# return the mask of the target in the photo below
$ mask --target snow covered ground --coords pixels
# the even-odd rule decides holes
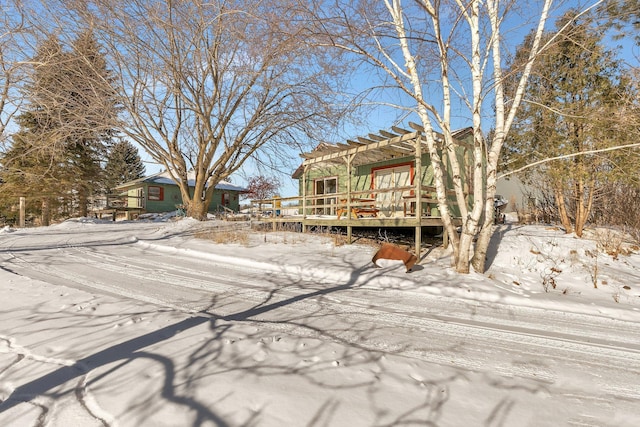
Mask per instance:
[[[21,230],[3,229],[0,234],[0,425],[5,426],[608,426],[640,426],[640,249],[622,243],[613,233],[591,231],[590,239],[578,239],[553,227],[506,224],[497,228],[489,255],[491,265],[486,274],[457,275],[449,266],[449,253],[438,246],[425,252],[418,268],[407,275],[401,262],[387,261],[377,270],[369,261],[377,248],[366,244],[337,245],[334,237],[282,232],[270,233],[231,229],[244,224],[179,220],[110,222],[77,218],[55,226]]]

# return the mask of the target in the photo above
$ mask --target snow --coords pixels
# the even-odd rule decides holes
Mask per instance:
[[[5,426],[414,426],[640,426],[640,250],[609,230],[590,230],[582,240],[553,226],[521,225],[511,220],[497,227],[489,253],[490,269],[484,274],[457,275],[450,267],[450,251],[438,246],[426,250],[419,265],[409,274],[400,261],[380,261],[381,269],[370,264],[377,247],[364,243],[341,245],[339,237],[288,232],[249,232],[245,222],[195,221],[157,214],[138,221],[115,222],[78,218],[54,226],[28,229],[0,228],[0,425]]]

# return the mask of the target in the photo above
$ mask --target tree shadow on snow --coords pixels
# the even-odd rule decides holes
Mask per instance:
[[[511,231],[513,226],[510,224],[505,225],[501,225],[497,227],[491,237],[487,251],[486,260],[485,270],[488,270],[492,265],[499,251],[499,247],[503,237],[507,232]]]
[[[211,396],[199,399],[192,394],[178,393],[176,389],[176,370],[182,370],[180,380],[182,384],[199,384],[206,377],[237,371],[260,376],[293,375],[313,386],[325,389],[356,389],[368,395],[371,404],[384,405],[385,401],[376,403],[375,394],[381,392],[380,376],[385,375],[384,355],[390,353],[402,353],[403,348],[414,344],[397,337],[393,351],[376,348],[375,339],[380,340],[380,333],[393,333],[397,325],[379,323],[368,313],[355,316],[363,310],[354,305],[340,304],[339,299],[347,299],[354,292],[380,292],[385,289],[367,287],[372,279],[388,273],[368,264],[364,266],[351,265],[350,274],[341,281],[317,268],[303,278],[296,278],[283,268],[282,274],[277,273],[265,275],[264,282],[272,286],[256,290],[259,296],[257,301],[241,301],[246,306],[222,315],[221,297],[213,295],[208,307],[199,314],[154,331],[109,347],[81,359],[72,365],[63,367],[17,387],[0,405],[0,412],[4,412],[24,402],[33,401],[38,396],[47,395],[55,399],[56,388],[101,367],[116,363],[107,370],[91,378],[93,383],[137,360],[151,360],[160,365],[163,373],[162,397],[168,401],[188,408],[195,413],[193,425],[198,426],[208,423],[223,427],[237,424],[212,410]],[[314,360],[293,366],[281,361],[255,363],[251,354],[236,354],[232,359],[221,357],[225,349],[224,342],[240,332],[245,340],[262,340],[268,333],[282,329],[258,329],[254,333],[231,330],[242,323],[254,325],[282,325],[305,332],[299,335],[291,334],[291,339],[306,344],[316,338],[316,348],[290,345],[299,360],[304,361],[324,346],[322,340],[327,339],[340,346],[342,353],[334,355],[336,360],[353,368],[357,365],[377,368],[350,381],[340,376],[333,383],[319,373],[336,367],[325,361]],[[389,414],[381,407],[376,410],[376,424],[395,425],[420,418],[422,425],[436,425],[449,394],[443,392],[451,378],[445,378],[425,388],[426,383],[420,385],[425,392],[399,413]],[[190,349],[188,364],[177,367],[176,362],[169,357],[148,350],[148,348],[168,340],[180,333],[205,324],[209,324],[211,335]],[[340,404],[337,400],[329,399],[323,402],[319,401],[316,414],[310,414],[308,426],[329,424],[336,419]],[[392,371],[387,376],[415,388],[417,382],[410,378],[398,378]],[[243,425],[255,425],[260,415],[259,410],[250,414]],[[359,301],[366,301],[366,295],[358,295]],[[325,300],[334,303],[322,305]],[[288,335],[289,328],[281,334]],[[309,271],[316,265],[308,265]],[[453,351],[444,347],[442,351]]]
[[[198,420],[209,420],[220,426],[227,426],[228,424],[204,405],[200,404],[193,398],[181,397],[174,394],[172,385],[174,376],[173,363],[167,358],[141,351],[140,350],[167,340],[179,333],[210,321],[208,317],[191,317],[152,332],[115,345],[76,361],[73,365],[61,367],[52,372],[27,383],[16,387],[6,399],[0,403],[0,412],[5,412],[21,403],[31,401],[40,395],[56,396],[51,391],[68,382],[84,375],[94,369],[119,361],[129,361],[139,358],[150,358],[160,362],[164,367],[165,375],[165,385],[163,389],[163,397],[171,401],[188,406],[196,411]]]

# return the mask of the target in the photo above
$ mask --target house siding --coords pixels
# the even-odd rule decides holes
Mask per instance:
[[[390,160],[357,166],[353,168],[351,180],[351,189],[353,192],[364,191],[372,188],[372,181],[375,170],[378,170],[403,165],[410,165],[412,170],[412,177],[414,177],[415,171],[415,160],[414,156],[401,157]],[[307,173],[306,182],[306,195],[311,196],[315,194],[314,184],[317,179],[334,176],[338,178],[338,193],[347,193],[347,174],[346,165],[329,165],[331,166],[317,167],[312,169]],[[422,158],[422,174],[421,181],[424,186],[434,186],[434,174],[428,153],[423,153]],[[456,154],[461,165],[469,165],[463,159],[469,156],[468,149],[460,149]],[[451,173],[451,168],[447,166],[446,171],[447,175],[446,182],[447,188],[453,188],[453,181]],[[450,203],[449,206],[453,216],[460,216],[460,208],[454,203]],[[303,181],[300,177],[299,182],[299,194],[303,195]],[[430,215],[439,216],[437,208],[433,207]],[[447,195],[450,201],[455,202],[455,195]],[[470,172],[465,170],[463,173],[468,176]],[[472,196],[468,198],[471,203]],[[433,192],[432,197],[437,197]]]
[[[406,164],[411,164],[412,170],[413,171],[415,164],[413,156],[408,156],[387,161],[368,164],[355,167],[353,171],[353,175],[351,179],[352,191],[360,191],[372,188],[372,179],[374,170]],[[328,167],[315,168],[308,172],[306,180],[307,186],[306,195],[314,195],[314,184],[315,180],[326,177],[334,176],[338,177],[338,192],[347,192],[346,166],[330,166]],[[433,168],[431,167],[428,154],[422,155],[422,181],[423,185],[433,185],[434,179]],[[303,188],[302,179],[299,179],[299,194],[303,194]],[[447,180],[451,181],[450,175]]]
[[[341,193],[347,191],[347,183],[346,179],[347,175],[346,167],[338,166],[327,166],[329,167],[316,168],[312,169],[307,175],[306,183],[307,187],[306,192],[308,196],[315,194],[314,184],[317,179],[329,177],[337,177],[337,192]],[[300,178],[299,183],[300,194],[302,194],[303,180]]]

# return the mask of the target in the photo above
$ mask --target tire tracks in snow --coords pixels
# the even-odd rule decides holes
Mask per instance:
[[[595,320],[586,316],[576,315],[574,330],[565,326],[564,331],[552,331],[523,326],[524,322],[503,323],[489,322],[484,314],[481,319],[441,314],[447,310],[442,308],[434,316],[427,311],[437,303],[452,302],[452,298],[431,296],[412,292],[409,305],[400,297],[404,291],[383,290],[391,294],[387,305],[371,307],[365,296],[352,296],[363,289],[356,284],[335,296],[321,293],[311,298],[300,298],[305,291],[317,289],[322,285],[330,288],[336,283],[311,283],[309,289],[288,286],[274,290],[254,285],[255,278],[242,276],[243,269],[239,266],[219,265],[214,262],[206,264],[218,270],[221,266],[229,273],[226,277],[218,276],[213,283],[209,277],[194,277],[193,268],[175,262],[162,278],[173,284],[215,292],[233,293],[251,307],[246,312],[262,313],[244,319],[265,325],[280,333],[291,333],[303,337],[325,337],[377,351],[390,352],[443,364],[450,364],[473,371],[487,371],[487,355],[481,344],[490,343],[490,354],[505,352],[519,352],[524,360],[528,355],[549,354],[556,361],[573,364],[587,354],[591,362],[606,367],[613,364],[640,367],[640,346],[632,338],[620,341],[604,338],[613,329],[598,319],[604,329],[601,336],[580,336],[577,332],[581,321]],[[395,340],[368,337],[364,340],[349,327],[356,324],[371,324],[373,321],[378,329],[420,331],[419,335],[446,336],[470,346],[478,344],[475,358],[454,354],[450,351],[407,344],[414,341],[415,334],[399,333]],[[533,364],[507,365],[489,363],[491,371],[506,376],[518,376],[552,383],[558,374],[547,367]],[[305,313],[314,313],[313,317],[338,316],[343,319],[344,326],[331,333],[323,333],[323,322],[297,320],[293,322],[282,321],[282,309],[295,313],[291,318],[303,319]],[[603,383],[603,388],[613,394],[630,398],[640,398],[640,390]],[[201,314],[232,321],[237,314],[216,307]],[[119,262],[120,258],[114,255],[92,254],[108,265]],[[544,310],[518,308],[519,313],[527,311],[529,319],[541,314]],[[136,277],[143,277],[148,273],[140,265]],[[149,267],[152,271],[162,266],[160,262],[152,262]],[[422,303],[426,312],[417,312],[416,307]],[[262,309],[269,306],[277,307],[272,311]],[[567,321],[567,313],[562,313],[563,321]],[[189,274],[189,281],[184,281],[184,274]],[[620,328],[621,322],[616,320],[616,325]],[[628,322],[622,322],[629,326],[636,326]],[[549,311],[545,309],[544,314],[550,316]],[[456,307],[459,312],[464,308]]]
[[[195,260],[176,251],[168,263],[165,251],[161,260],[135,256],[139,245],[124,245],[127,251],[109,251],[109,245],[92,248],[67,241],[55,249],[59,254],[92,271],[91,275],[83,275],[55,264],[46,266],[30,262],[30,257],[13,253],[13,260],[26,272],[35,271],[44,276],[53,277],[103,292],[168,307],[194,315],[208,316],[225,321],[244,321],[257,322],[277,332],[304,337],[325,337],[370,350],[393,353],[474,371],[490,371],[505,376],[517,376],[553,383],[559,374],[551,365],[526,363],[541,353],[566,366],[585,368],[579,361],[584,355],[589,355],[589,363],[607,368],[618,363],[634,367],[631,371],[638,376],[640,363],[640,347],[637,343],[638,327],[630,322],[608,322],[600,318],[532,308],[510,308],[500,313],[451,298],[404,290],[368,288],[365,279],[337,292],[330,291],[341,284],[316,277],[312,280],[297,277],[290,271],[285,271],[276,278],[266,280],[271,287],[256,283],[260,276],[240,265],[224,264],[208,259]],[[194,292],[204,297],[210,294],[228,299],[236,304],[211,306],[175,300],[185,292]],[[640,398],[640,391],[636,388],[603,383],[602,388],[613,394],[634,399]],[[367,298],[370,292],[385,292],[389,302],[384,306],[372,306]],[[516,353],[523,362],[506,364],[491,359],[507,352]],[[592,336],[579,334],[582,322],[598,323],[598,333]],[[553,328],[553,320],[532,323],[520,320],[523,314],[532,321],[543,314],[556,320],[559,331]],[[621,327],[633,328],[627,339],[619,332],[612,337],[607,334]],[[246,317],[238,319],[238,305],[245,307]],[[289,285],[280,287],[278,281],[288,280]],[[153,246],[145,245],[144,251],[154,251]],[[457,346],[465,346],[465,351],[455,352]],[[385,330],[395,331],[390,335],[383,335]],[[106,272],[96,278],[96,271]],[[140,283],[147,283],[146,288],[140,288]],[[263,275],[275,274],[272,269]],[[201,272],[196,266],[205,266]],[[498,323],[495,314],[500,314]]]

